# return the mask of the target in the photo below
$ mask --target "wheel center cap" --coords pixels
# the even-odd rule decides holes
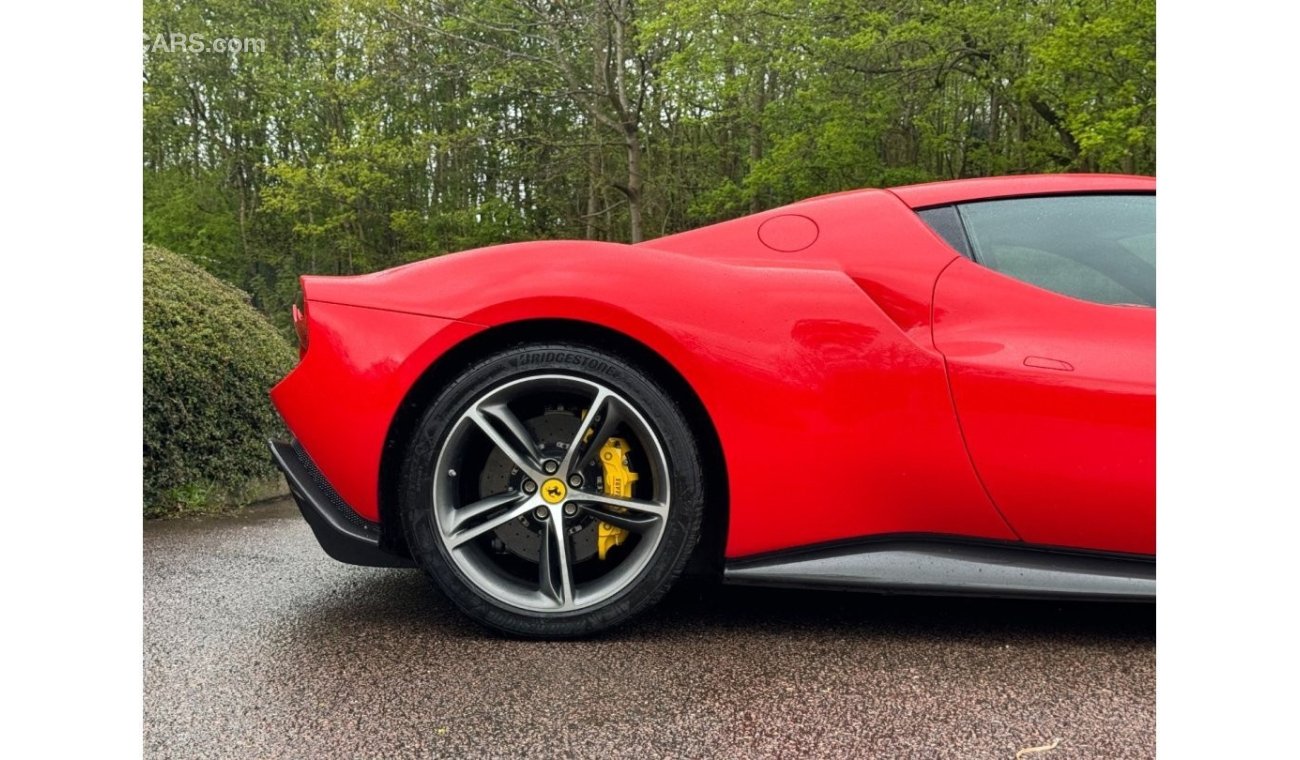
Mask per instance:
[[[567,488],[564,482],[557,478],[551,478],[543,483],[540,490],[543,500],[550,504],[557,504],[564,500],[567,493]]]

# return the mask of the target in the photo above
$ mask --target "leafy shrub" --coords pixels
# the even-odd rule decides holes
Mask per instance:
[[[245,293],[222,282],[180,256],[160,248],[144,246],[144,515],[150,517],[244,502],[275,477],[265,439],[282,431],[266,392],[294,365],[295,352],[269,321],[254,308]]]

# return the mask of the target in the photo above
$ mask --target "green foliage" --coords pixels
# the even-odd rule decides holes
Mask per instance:
[[[245,500],[267,479],[275,476],[265,441],[281,427],[266,393],[290,369],[295,361],[294,351],[269,322],[251,306],[245,293],[221,282],[178,255],[154,246],[144,247],[144,512],[147,517],[197,510]]]
[[[145,239],[172,248],[243,291],[285,331],[299,273],[353,274],[460,249],[516,240],[565,237],[622,240],[660,235],[839,189],[1008,173],[1155,170],[1155,20],[1153,0],[580,0],[283,0],[252,4],[239,0],[145,1],[145,35],[179,33],[265,38],[265,52],[233,54],[146,51],[144,67]]]
[[[1061,113],[1067,129],[1078,143],[1080,156],[1085,164],[1124,171],[1155,171],[1155,4],[1142,0],[1090,0],[1065,7],[1055,26],[1032,47],[1033,63],[1025,83],[1043,92]]]
[[[228,279],[236,279],[244,266],[239,255],[241,246],[236,204],[232,202],[223,179],[214,172],[202,172],[196,176],[173,170],[146,173],[144,187],[144,238],[156,244],[181,254]]]

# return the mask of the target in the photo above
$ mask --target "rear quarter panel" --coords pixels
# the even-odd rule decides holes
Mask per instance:
[[[578,242],[553,242],[504,246],[461,254],[361,278],[306,279],[313,333],[307,358],[276,392],[287,421],[345,498],[366,517],[378,516],[378,459],[392,414],[423,369],[458,341],[483,329],[528,319],[566,319],[605,326],[642,343],[671,363],[700,398],[717,429],[726,463],[730,497],[728,558],[882,533],[936,533],[1015,539],[974,476],[957,428],[942,362],[929,337],[929,301],[937,273],[955,256],[896,197],[884,192],[798,206],[821,226],[818,240],[805,251],[775,256],[752,233],[768,214],[719,225],[694,239],[674,236],[657,247]]]

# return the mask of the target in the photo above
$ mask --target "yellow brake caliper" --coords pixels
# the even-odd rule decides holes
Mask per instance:
[[[626,440],[616,437],[610,437],[602,446],[599,453],[604,479],[604,491],[606,495],[624,498],[632,498],[633,484],[638,480],[638,474],[630,469],[627,455],[629,448]],[[629,535],[629,530],[598,521],[597,526],[597,550],[599,559],[604,560],[610,548],[621,545]],[[625,508],[612,506],[607,507],[612,511],[623,513]]]

